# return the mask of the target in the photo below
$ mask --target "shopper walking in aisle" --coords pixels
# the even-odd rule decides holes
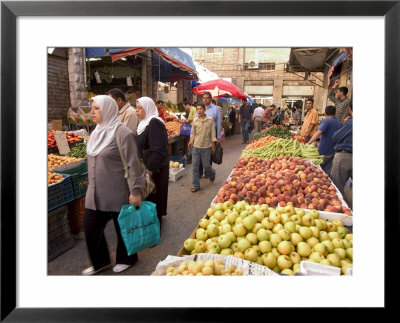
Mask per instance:
[[[189,144],[189,149],[192,149],[193,166],[192,181],[191,193],[200,190],[199,171],[199,164],[201,160],[205,170],[205,174],[211,183],[215,181],[215,171],[210,164],[211,154],[215,152],[216,144],[217,140],[215,131],[215,127],[213,118],[205,114],[205,108],[204,104],[198,104],[196,108],[197,112],[197,117],[193,120],[192,135]]]
[[[334,103],[336,108],[336,113],[335,117],[342,123],[344,123],[344,119],[349,116],[349,107],[350,101],[347,97],[348,89],[347,87],[338,87],[340,83],[340,80],[336,80],[333,86],[329,91],[328,95],[328,99]]]
[[[231,135],[234,135],[235,133],[236,114],[236,109],[233,105],[231,108],[231,110],[228,116],[229,118],[229,120],[232,126],[231,129]]]
[[[310,98],[306,100],[307,113],[300,131],[300,135],[306,138],[306,142],[308,142],[317,129],[318,125],[319,115],[318,111],[313,107],[313,100],[314,99]]]
[[[126,97],[124,92],[117,88],[115,88],[110,90],[105,94],[111,97],[115,100],[118,106],[119,112],[119,117],[120,121],[132,131],[135,136],[137,135],[137,130],[138,120],[136,110],[132,107],[130,103],[126,101]]]
[[[317,130],[307,144],[311,144],[315,142],[319,138],[321,138],[318,149],[320,155],[323,155],[324,158],[321,167],[324,171],[324,172],[330,176],[331,172],[333,158],[335,153],[334,149],[334,145],[332,139],[334,133],[341,128],[342,124],[335,118],[335,114],[336,110],[334,106],[326,106],[325,112],[326,118],[322,121]]]
[[[167,215],[168,186],[169,174],[168,139],[167,131],[164,122],[158,115],[157,107],[152,99],[148,97],[142,97],[137,100],[137,114],[139,119],[137,143],[139,156],[143,161],[146,168],[146,172],[151,176],[155,184],[155,191],[150,194],[146,200],[156,203],[157,215],[159,219],[161,230],[162,217]]]
[[[129,204],[140,206],[145,185],[145,171],[137,156],[137,149],[133,133],[125,126],[121,122],[118,117],[118,105],[114,99],[106,95],[100,95],[92,98],[92,106],[91,113],[96,126],[89,138],[87,148],[88,172],[88,186],[85,199],[84,229],[88,251],[92,266],[83,271],[81,275],[93,275],[109,268],[111,264],[107,245],[104,234],[105,226],[110,219],[114,220],[114,225],[117,236],[116,264],[113,268],[113,272],[122,272],[137,262],[138,258],[137,254],[128,256],[119,228],[118,217],[122,205]],[[116,134],[120,139],[122,152],[125,158],[129,171],[128,182],[124,176],[124,168],[116,142]]]
[[[243,100],[242,98],[242,105],[240,108],[239,112],[239,116],[238,116],[242,131],[242,136],[243,140],[242,143],[249,143],[249,125],[250,121],[253,117],[251,106],[248,105],[247,100],[245,97]]]
[[[293,116],[294,120],[294,124],[297,126],[301,126],[301,107],[299,107],[295,106]]]
[[[344,124],[339,130],[335,132],[332,138],[334,145],[335,154],[333,160],[331,173],[331,177],[333,181],[343,196],[345,196],[344,191],[345,185],[349,178],[352,178],[352,167],[353,169],[352,160],[352,124],[353,118],[352,104],[353,103],[349,102],[349,116],[344,120]],[[349,201],[351,205],[351,201]]]
[[[164,125],[167,121],[164,114],[163,110],[164,106],[163,107],[164,101],[160,100],[159,100],[156,102],[156,106],[158,110],[158,115],[164,123]]]
[[[253,116],[254,118],[254,132],[253,137],[254,135],[254,134],[260,132],[262,128],[262,120],[264,112],[264,110],[261,105],[260,103],[259,106],[255,108]]]

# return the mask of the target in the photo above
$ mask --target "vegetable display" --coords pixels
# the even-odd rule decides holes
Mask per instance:
[[[281,127],[271,127],[263,132],[257,133],[253,137],[255,140],[260,138],[270,136],[277,137],[285,139],[290,139],[291,137],[289,131]]]
[[[306,145],[300,144],[297,140],[287,139],[279,139],[272,142],[265,146],[260,147],[255,149],[245,150],[241,153],[243,157],[247,157],[252,156],[265,159],[270,159],[281,156],[285,156],[298,157],[312,161],[313,163],[317,165],[321,164],[323,160],[323,156],[320,155],[315,147],[311,145]]]
[[[258,148],[263,147],[269,144],[274,141],[278,140],[279,139],[278,137],[268,136],[267,137],[263,137],[258,139],[254,141],[245,148],[245,150],[249,150]]]
[[[86,160],[87,160],[87,156],[86,152],[87,144],[85,143],[80,143],[78,144],[72,148],[71,149],[67,156],[71,157],[82,158]]]
[[[81,137],[74,133],[65,132],[66,138],[69,144],[70,143],[74,143],[78,142],[82,140],[82,137]],[[48,132],[48,147],[52,147],[56,146],[55,133],[55,132],[56,131],[52,130]]]

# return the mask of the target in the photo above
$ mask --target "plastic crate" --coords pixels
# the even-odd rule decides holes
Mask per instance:
[[[65,205],[48,213],[48,262],[49,262],[74,246],[74,238],[70,231],[70,227],[68,217],[68,209]]]
[[[72,201],[67,204],[68,208],[68,215],[71,232],[74,234],[78,234],[84,231],[83,226],[83,221],[85,209],[85,196],[83,196],[79,198]]]
[[[48,211],[52,210],[71,201],[75,199],[71,176],[67,174],[60,173],[65,178],[61,182],[48,186]]]
[[[186,161],[184,156],[170,156],[170,161],[175,162],[180,162],[178,163],[183,164],[183,167],[187,166],[186,165]]]
[[[71,176],[72,180],[73,189],[74,193],[74,197],[77,198],[84,196],[86,194],[88,183],[88,166],[87,162],[83,162],[76,167],[71,168],[62,170],[62,172],[59,172],[55,170],[54,171],[58,173],[67,174]]]

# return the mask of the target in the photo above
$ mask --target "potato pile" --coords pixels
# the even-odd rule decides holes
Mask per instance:
[[[48,171],[50,171],[50,173],[53,169],[65,164],[69,164],[75,162],[83,160],[82,158],[71,157],[55,155],[53,154],[49,154],[48,157]]]

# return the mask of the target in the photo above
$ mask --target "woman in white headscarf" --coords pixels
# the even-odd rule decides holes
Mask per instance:
[[[153,100],[148,97],[142,97],[137,100],[136,105],[137,115],[140,121],[137,130],[137,143],[139,156],[143,161],[149,174],[153,179],[156,187],[155,192],[148,196],[147,200],[155,203],[157,207],[157,214],[161,225],[162,216],[167,215],[168,186],[169,174],[168,139],[167,131],[163,121],[158,115],[158,110]]]
[[[96,127],[89,137],[87,148],[88,170],[88,187],[85,199],[84,228],[87,246],[92,265],[83,271],[82,275],[92,275],[109,268],[111,264],[107,244],[103,233],[108,220],[113,219],[118,239],[116,254],[116,264],[113,268],[113,272],[120,272],[128,268],[138,261],[137,253],[129,256],[122,239],[118,222],[118,216],[122,205],[130,203],[140,207],[145,181],[145,170],[137,155],[137,148],[135,138],[132,132],[120,122],[118,115],[118,106],[114,99],[105,95],[100,95],[92,98],[92,106],[91,113]],[[119,137],[122,151],[128,167],[128,181],[124,176],[124,168],[116,140],[116,133]]]

